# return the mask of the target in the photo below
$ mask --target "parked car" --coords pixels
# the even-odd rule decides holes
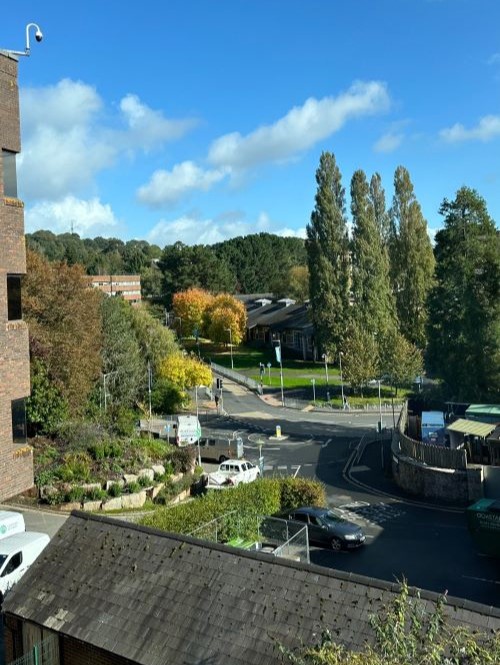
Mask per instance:
[[[345,519],[337,509],[330,509],[323,507],[302,507],[295,509],[281,512],[271,520],[264,520],[261,526],[261,534],[268,539],[282,542],[296,533],[302,527],[307,526],[309,543],[329,547],[336,551],[356,548],[364,544],[366,537],[362,529],[356,524]]]
[[[223,489],[236,486],[242,483],[247,483],[252,482],[260,476],[260,472],[258,468],[250,462],[246,460],[230,460],[220,464],[218,471],[208,474],[206,489]]]

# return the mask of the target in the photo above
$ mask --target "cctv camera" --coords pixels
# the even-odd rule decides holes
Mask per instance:
[[[41,42],[43,38],[43,36],[42,32],[38,29],[35,34],[35,37],[37,42]]]

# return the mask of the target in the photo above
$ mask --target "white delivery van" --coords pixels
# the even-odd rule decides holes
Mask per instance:
[[[18,533],[21,533],[25,531],[25,524],[23,515],[20,513],[9,511],[0,511],[0,539],[2,539]]]
[[[196,444],[201,435],[201,428],[199,420],[197,416],[189,414],[183,415],[170,415],[148,419],[140,419],[140,432],[149,432],[152,436],[161,438],[179,446],[184,446]]]
[[[19,580],[48,544],[50,539],[47,534],[35,532],[22,532],[7,537],[0,540],[0,602],[11,587]]]

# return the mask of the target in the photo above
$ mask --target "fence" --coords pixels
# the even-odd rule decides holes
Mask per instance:
[[[419,462],[433,467],[446,469],[465,470],[467,467],[467,458],[466,451],[462,449],[452,449],[433,445],[414,440],[407,436],[404,432],[406,428],[407,418],[407,404],[405,404],[401,412],[398,422],[397,428],[393,442],[394,452],[413,459]]]
[[[263,517],[259,527],[259,540],[265,543],[273,546],[273,555],[293,559],[310,563],[308,531],[307,527],[284,519],[272,517]]]
[[[9,663],[8,665],[59,665],[60,662],[58,636],[54,635],[36,644],[25,654],[21,657]]]
[[[243,375],[236,371],[217,364],[213,362],[210,362],[211,369],[216,373],[223,377],[227,378],[239,384],[244,385],[250,389],[260,394],[260,384],[256,381],[250,378]]]

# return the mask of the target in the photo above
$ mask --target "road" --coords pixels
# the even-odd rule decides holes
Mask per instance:
[[[225,380],[224,406],[230,417],[217,422],[217,426],[238,430],[244,439],[246,456],[254,463],[258,463],[259,447],[254,439],[265,440],[262,448],[265,475],[296,475],[320,480],[325,484],[328,506],[342,507],[347,518],[360,524],[367,534],[367,546],[355,552],[338,553],[312,548],[311,562],[393,582],[404,577],[413,586],[500,607],[500,566],[498,561],[480,555],[476,550],[468,533],[463,511],[434,506],[398,496],[398,490],[390,480],[384,480],[384,487],[392,496],[368,489],[357,483],[369,484],[374,469],[381,469],[381,451],[378,443],[368,446],[359,466],[352,468],[347,465],[352,451],[363,438],[373,440],[379,414],[343,412],[332,413],[302,412],[270,406],[240,387]],[[280,441],[274,437],[277,424],[286,438]],[[386,426],[392,424],[392,412],[383,415]]]

